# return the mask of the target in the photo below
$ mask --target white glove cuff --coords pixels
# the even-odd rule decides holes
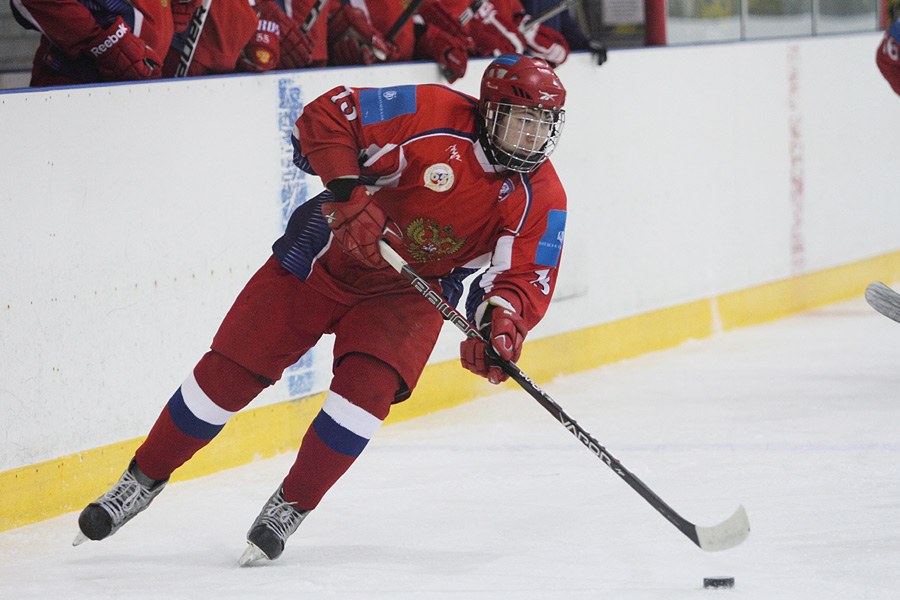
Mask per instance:
[[[500,307],[508,310],[513,313],[517,312],[510,302],[503,298],[498,296],[493,296],[485,299],[477,308],[475,314],[475,323],[476,327],[480,332],[486,324],[482,322],[489,306]]]

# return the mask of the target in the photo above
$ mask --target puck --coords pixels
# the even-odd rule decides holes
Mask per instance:
[[[706,577],[703,581],[703,586],[705,589],[726,588],[734,588],[734,577]]]

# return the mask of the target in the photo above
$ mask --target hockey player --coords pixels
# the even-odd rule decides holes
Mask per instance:
[[[135,0],[129,3],[110,0],[11,0],[13,13],[19,23],[27,28],[39,30],[43,35],[35,55],[30,86],[37,87],[116,81],[153,79],[161,77],[161,66],[174,33],[185,29],[200,0]]]
[[[453,305],[460,299],[462,278],[483,269],[471,284],[466,308],[499,357],[517,361],[526,335],[547,311],[556,282],[566,218],[566,194],[548,157],[556,146],[564,123],[565,88],[545,61],[519,55],[503,55],[492,61],[482,77],[480,101],[441,85],[412,85],[378,89],[338,87],[307,104],[293,131],[294,163],[325,181],[327,190],[298,207],[269,259],[242,290],[213,339],[212,346],[168,402],[118,484],[80,513],[78,542],[104,539],[144,509],[165,485],[172,472],[208,443],[234,415],[308,351],[325,332],[335,334],[333,378],[323,406],[304,436],[294,464],[252,524],[241,565],[278,559],[288,538],[361,453],[395,403],[410,397],[436,341],[443,322],[442,315],[382,259],[377,242],[384,239],[429,282],[439,287]],[[461,344],[461,365],[495,383],[507,378],[488,353],[487,342],[469,339]]]
[[[876,62],[883,75],[896,93],[900,96],[900,19],[899,17],[885,34],[876,56]]]

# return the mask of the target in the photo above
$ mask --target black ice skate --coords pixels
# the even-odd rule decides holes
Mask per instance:
[[[78,520],[80,531],[73,542],[76,546],[87,540],[102,540],[118,531],[122,526],[146,508],[165,486],[169,478],[159,481],[148,478],[138,467],[134,458],[117,483],[108,491],[94,502],[90,503],[81,513]]]
[[[277,491],[271,496],[252,525],[247,535],[248,546],[238,561],[241,566],[248,566],[259,562],[275,560],[282,554],[287,538],[294,533],[310,511],[302,511],[297,509],[285,500],[281,486]]]

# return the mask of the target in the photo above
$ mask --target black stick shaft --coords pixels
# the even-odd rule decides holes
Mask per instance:
[[[418,8],[422,4],[424,0],[413,0],[385,34],[383,39],[391,43],[400,30],[413,15]]]
[[[317,0],[312,7],[309,13],[301,25],[301,30],[304,35],[307,35],[315,23],[327,4],[329,0]]]
[[[211,4],[211,0],[204,0],[192,16],[188,26],[187,33],[184,44],[174,76],[179,78],[186,76],[194,55],[201,34],[208,16]]]
[[[627,469],[600,444],[593,436],[586,431],[573,419],[545,392],[513,362],[499,357],[494,357],[503,370],[552,415],[575,437],[637,492],[654,508],[696,544],[700,545],[695,525],[687,521],[651,490],[636,476]],[[382,241],[381,246],[382,254],[387,261],[454,325],[468,337],[486,341],[480,333],[456,308],[451,305],[428,283],[419,276],[392,248]]]

